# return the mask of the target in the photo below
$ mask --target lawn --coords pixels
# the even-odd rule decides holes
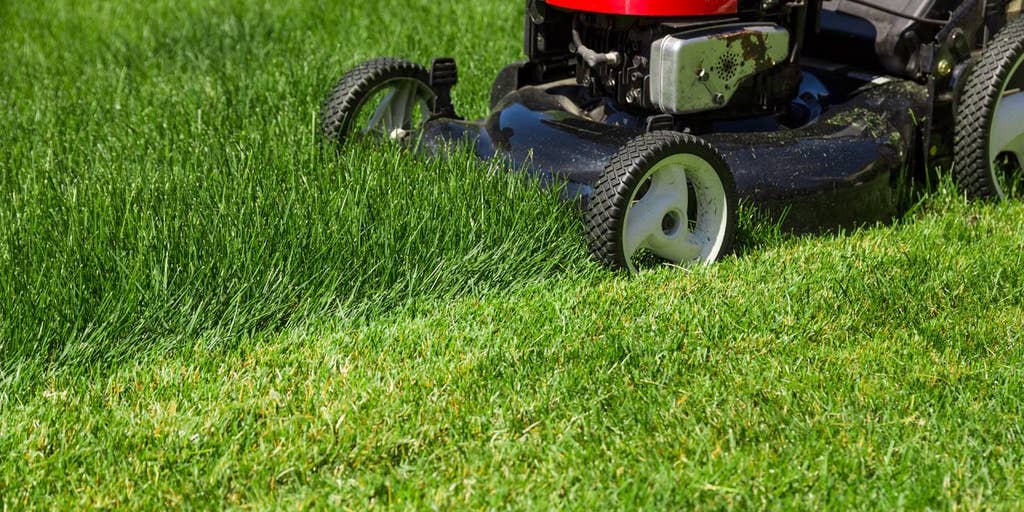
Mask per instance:
[[[484,114],[492,76],[519,53],[522,5],[512,1],[273,2],[206,0],[136,2],[55,0],[41,3],[0,2],[0,419],[0,499],[3,509],[109,507],[138,509],[219,507],[364,509],[372,505],[450,509],[922,508],[1013,509],[1024,507],[1024,272],[1024,204],[968,204],[945,182],[896,224],[822,236],[784,237],[750,210],[743,218],[738,253],[708,268],[659,270],[634,277],[607,272],[588,260],[576,212],[527,181],[467,158],[432,160],[355,144],[336,152],[317,138],[318,103],[344,70],[367,57],[395,54],[424,62],[437,55],[455,55],[461,66],[455,105],[468,117]]]

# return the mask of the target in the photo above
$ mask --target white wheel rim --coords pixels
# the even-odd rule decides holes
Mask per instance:
[[[1022,87],[1024,69],[1021,65],[1024,58],[1018,60],[1002,87],[999,98],[993,111],[993,116],[989,130],[989,166],[993,176],[997,195],[1001,198],[1012,192],[1018,183],[1012,182],[1020,179],[1019,175],[1015,177],[1009,176],[999,168],[998,160],[1007,153],[1014,155],[1019,166],[1024,164],[1024,91]]]
[[[384,96],[375,107],[366,125],[361,128],[362,133],[383,135],[393,140],[402,138],[413,128],[412,124],[415,119],[417,107],[424,118],[430,111],[430,102],[433,98],[433,92],[424,84],[416,80],[405,78],[397,78],[384,82],[366,95],[367,101],[385,91]],[[356,110],[357,119],[362,110],[366,105],[361,104]]]
[[[659,161],[645,175],[634,190],[625,214],[622,232],[623,253],[628,269],[633,272],[637,271],[635,259],[645,249],[660,258],[676,265],[686,266],[698,263],[710,263],[716,259],[725,241],[728,218],[728,203],[724,185],[712,165],[701,157],[691,154],[676,154]],[[691,187],[696,203],[690,204],[690,191]],[[696,218],[690,217],[696,212]]]

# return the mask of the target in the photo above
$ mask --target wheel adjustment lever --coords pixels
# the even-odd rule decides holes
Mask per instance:
[[[452,88],[458,83],[458,73],[455,58],[441,57],[432,60],[429,76],[429,85],[435,94],[435,98],[432,108],[432,114],[431,119],[444,118],[459,120],[463,119],[457,115],[452,102],[451,93]]]

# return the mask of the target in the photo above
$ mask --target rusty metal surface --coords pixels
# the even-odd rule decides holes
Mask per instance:
[[[651,48],[650,100],[662,111],[679,114],[705,111],[725,108],[745,79],[768,70],[785,60],[789,52],[790,33],[775,24],[744,24],[719,27],[670,35],[656,41]]]

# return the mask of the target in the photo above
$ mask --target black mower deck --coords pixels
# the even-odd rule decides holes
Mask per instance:
[[[719,149],[731,168],[740,198],[781,219],[785,229],[798,232],[827,230],[892,219],[898,212],[902,188],[921,155],[916,154],[918,131],[914,121],[927,116],[928,88],[910,81],[875,77],[853,78],[810,69],[795,110],[808,113],[797,128],[787,128],[772,116],[750,120],[715,123],[711,132],[697,134]],[[421,147],[435,151],[455,141],[471,144],[479,158],[501,158],[510,170],[523,170],[541,179],[542,183],[565,183],[566,198],[586,204],[598,179],[613,154],[629,140],[644,132],[642,120],[617,111],[601,123],[590,119],[579,106],[572,86],[524,87],[503,98],[489,117],[475,122],[442,118],[430,121],[422,128]]]

